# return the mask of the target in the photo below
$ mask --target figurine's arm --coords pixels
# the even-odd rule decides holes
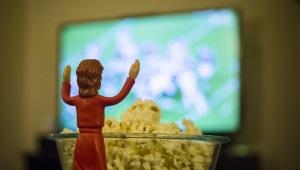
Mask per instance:
[[[101,102],[105,105],[107,106],[116,104],[123,100],[128,94],[129,92],[132,88],[135,82],[135,80],[139,72],[140,64],[139,60],[135,60],[135,63],[133,64],[132,65],[129,72],[129,76],[126,81],[121,90],[116,96],[112,97],[101,97],[102,101]]]
[[[73,97],[70,97],[70,92],[71,88],[70,81],[70,74],[71,68],[68,64],[68,66],[66,66],[64,72],[63,77],[62,90],[61,95],[62,93],[62,98],[64,102],[70,105],[75,105],[75,102]]]
[[[108,106],[116,104],[120,102],[127,96],[129,92],[132,88],[135,82],[135,81],[132,77],[128,77],[120,92],[115,96],[111,97],[105,97],[101,96],[101,103],[102,103],[106,106]]]

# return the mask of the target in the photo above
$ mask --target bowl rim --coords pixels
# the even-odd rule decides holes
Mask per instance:
[[[154,139],[161,139],[180,140],[193,140],[205,142],[220,143],[226,143],[230,142],[230,138],[226,136],[205,135],[200,135],[184,134],[180,134],[150,133],[103,133],[104,138],[117,138],[121,139],[132,138]],[[52,133],[48,135],[48,139],[57,140],[62,139],[77,138],[79,133]]]

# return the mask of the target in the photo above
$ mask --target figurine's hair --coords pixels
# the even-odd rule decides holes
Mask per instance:
[[[79,93],[80,97],[91,97],[97,95],[98,95],[98,88],[99,90],[101,84],[102,74],[103,68],[101,64],[98,60],[94,59],[87,59],[82,61],[81,62],[76,70],[77,78],[77,83],[79,87]]]

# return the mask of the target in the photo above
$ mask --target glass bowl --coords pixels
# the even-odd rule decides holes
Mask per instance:
[[[136,133],[103,133],[104,137],[108,170],[130,169],[145,170],[151,169],[158,170],[178,169],[179,170],[214,170],[217,162],[222,143],[228,142],[231,140],[227,137],[204,135],[172,134],[158,134]],[[55,140],[63,170],[73,170],[73,160],[75,144],[76,144],[77,133],[67,133],[63,134],[52,134],[48,137]]]

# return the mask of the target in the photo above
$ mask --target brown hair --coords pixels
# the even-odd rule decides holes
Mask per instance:
[[[92,97],[96,95],[98,95],[98,88],[99,90],[101,84],[102,74],[103,68],[101,64],[98,60],[94,59],[87,59],[82,61],[81,62],[76,70],[77,78],[77,83],[79,87],[79,96],[82,97]]]

